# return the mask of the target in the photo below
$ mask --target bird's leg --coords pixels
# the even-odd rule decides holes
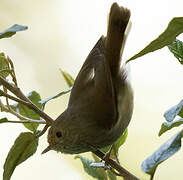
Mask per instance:
[[[114,143],[113,145],[111,145],[110,149],[107,151],[103,157],[100,162],[95,162],[90,164],[91,166],[99,168],[103,168],[105,170],[111,170],[115,175],[119,176],[119,174],[113,170],[111,166],[108,164],[112,151],[114,147]],[[119,162],[117,157],[115,154],[115,160],[116,158],[117,162]]]
[[[114,145],[115,144],[111,145],[110,149],[106,152],[104,158],[103,156],[103,160],[107,162],[110,157],[112,150],[114,146]]]
[[[110,149],[105,153],[105,155],[102,160],[106,163],[105,164],[104,168],[105,170],[110,169],[111,169],[108,165],[108,161],[109,159],[114,146],[114,145],[115,144],[111,145]]]

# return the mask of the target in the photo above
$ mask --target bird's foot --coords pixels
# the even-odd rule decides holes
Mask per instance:
[[[111,168],[111,167],[108,163],[108,162],[110,158],[111,153],[113,148],[113,144],[107,152],[106,152],[104,156],[100,162],[95,162],[90,164],[91,166],[99,168],[104,168],[104,170],[110,170]]]

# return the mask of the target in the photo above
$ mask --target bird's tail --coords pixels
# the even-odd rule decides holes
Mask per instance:
[[[125,30],[129,21],[130,15],[130,11],[127,9],[123,7],[118,6],[118,4],[117,3],[113,3],[111,7],[110,13],[109,16],[108,27],[107,34],[105,42],[106,56],[106,58],[109,63],[112,75],[118,74],[120,67],[121,51],[124,39],[125,34]]]

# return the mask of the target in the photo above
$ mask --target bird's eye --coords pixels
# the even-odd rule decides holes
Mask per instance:
[[[59,130],[57,133],[56,131],[56,135],[58,138],[62,137],[62,134]]]

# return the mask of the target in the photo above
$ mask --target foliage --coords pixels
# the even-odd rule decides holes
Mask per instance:
[[[143,160],[142,166],[142,170],[147,173],[151,175],[152,176],[154,176],[155,171],[159,164],[166,160],[173,155],[178,151],[180,150],[181,146],[181,139],[183,135],[183,130],[182,130],[176,134],[172,137],[159,148],[149,157],[144,161]]]
[[[114,180],[116,179],[116,175],[111,171],[110,170],[106,171],[97,168],[101,168],[101,167],[105,168],[105,166],[106,166],[104,162],[100,162],[98,158],[93,154],[93,155],[95,162],[92,160],[90,160],[80,155],[81,156],[75,156],[76,159],[80,159],[83,165],[85,172],[89,175],[99,180],[106,180],[108,178],[110,180]],[[127,137],[127,128],[117,141],[113,144],[112,149],[110,156],[115,159],[116,157],[117,161],[119,149],[125,142]],[[112,147],[110,146],[107,147],[102,149],[103,152],[106,152]]]
[[[10,179],[13,172],[16,167],[17,166],[21,163],[23,162],[35,153],[37,149],[38,143],[38,138],[36,138],[36,136],[30,132],[24,132],[26,133],[21,133],[17,138],[14,143],[14,144],[11,148],[6,159],[4,166],[3,180],[8,180]]]
[[[180,40],[176,39],[177,36],[183,32],[183,17],[176,17],[178,18],[173,18],[168,25],[167,29],[156,39],[154,40],[147,46],[141,51],[129,59],[128,62],[144,55],[162,48],[166,46],[168,46],[168,48],[178,60],[182,65],[183,59],[182,61],[183,55],[183,44]],[[159,164],[163,162],[180,150],[181,144],[181,139],[183,135],[183,130],[182,130],[172,137],[159,148],[150,156],[142,163],[142,170],[147,173],[151,175],[151,179],[153,179],[154,175],[155,172]],[[174,106],[167,111],[165,112],[164,116],[167,122],[163,123],[159,132],[159,136],[160,136],[167,131],[175,127],[177,127],[183,124],[183,99],[180,103]],[[176,116],[180,116],[179,120],[174,120]]]
[[[155,51],[164,47],[168,45],[172,44],[176,37],[183,32],[183,17],[175,17],[177,18],[173,18],[168,25],[168,26],[164,32],[160,35],[159,36],[158,38],[154,40],[142,50],[138,53],[129,59],[128,62],[135,59],[140,57],[151,52]]]
[[[6,30],[2,32],[0,32],[0,39],[4,38],[8,38],[14,35],[15,33],[16,35],[16,32],[25,30],[29,27],[25,26],[24,26],[16,24],[12,26]]]
[[[20,103],[16,103],[16,104],[11,105],[12,109],[15,109],[13,110],[28,118],[34,119],[36,120],[40,120],[40,116],[31,109]],[[39,102],[41,99],[40,95],[35,91],[31,91],[33,92],[30,92],[27,96],[35,105],[41,109],[42,109],[42,105]],[[33,132],[36,132],[37,129],[39,124],[37,123],[23,123],[24,126],[28,129]]]
[[[0,76],[3,76],[1,77],[6,78],[9,74],[11,71],[8,66],[6,57],[5,57],[4,53],[0,53]]]
[[[171,51],[181,64],[183,64],[183,44],[180,40],[176,39],[172,44],[168,45],[169,50]]]
[[[83,167],[86,173],[96,179],[101,180],[105,180],[105,176],[101,173],[99,169],[95,167],[92,167],[91,165],[94,161],[88,159],[82,156],[78,155],[74,157],[76,158],[74,159],[80,159],[83,165]]]

